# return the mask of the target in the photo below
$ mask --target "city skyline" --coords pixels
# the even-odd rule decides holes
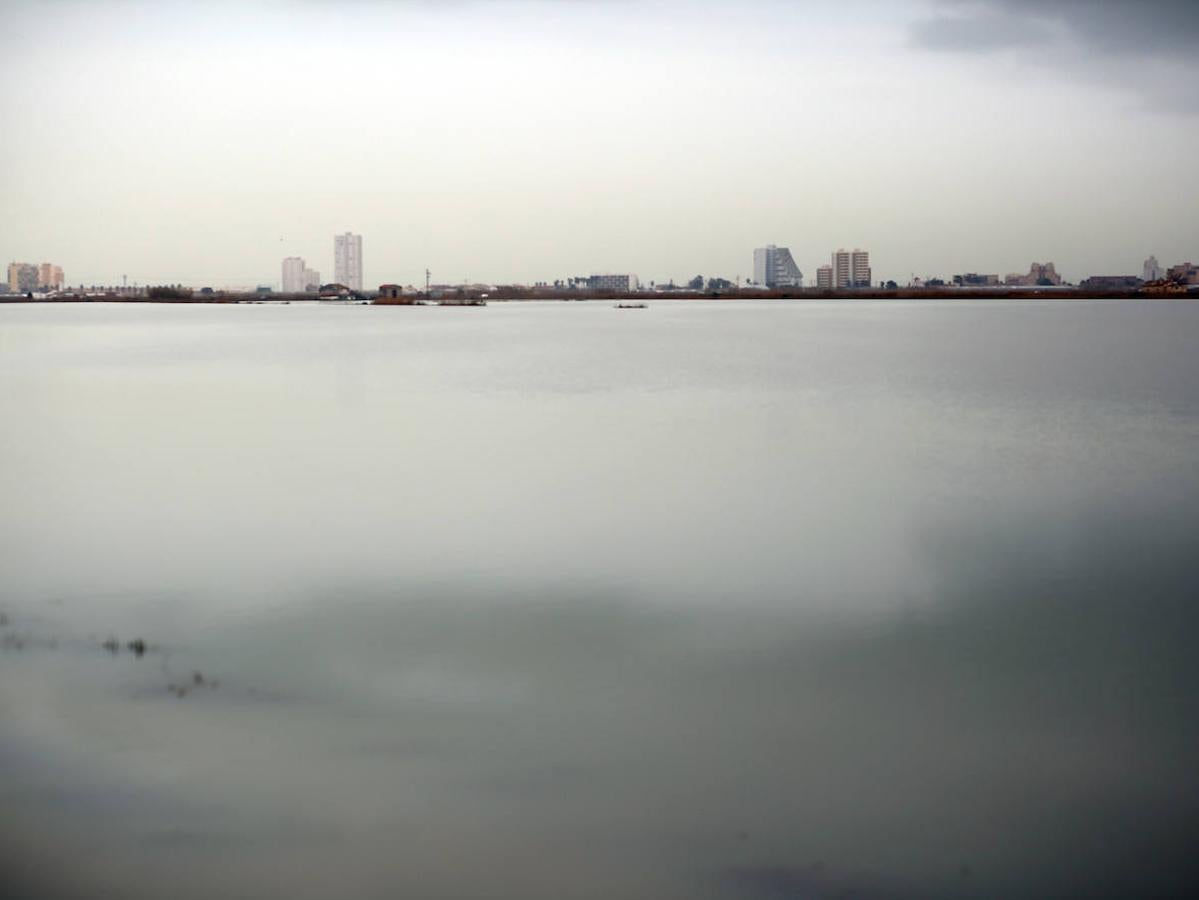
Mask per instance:
[[[563,273],[638,271],[644,281],[686,277],[697,271],[748,277],[745,249],[778,242],[790,247],[800,270],[813,274],[833,247],[870,247],[875,281],[968,271],[1011,272],[1036,259],[1053,259],[1067,281],[1107,272],[1136,273],[1148,252],[1170,261],[1196,257],[1199,175],[1188,148],[1199,135],[1198,64],[1188,52],[1199,32],[1193,3],[1104,3],[1100,14],[1063,0],[1034,4],[1018,0],[870,2],[641,4],[604,2],[361,3],[346,17],[331,2],[218,4],[60,0],[55,6],[55,43],[14,41],[0,61],[0,112],[12,126],[0,148],[7,213],[0,225],[0,255],[16,261],[42,255],[63,262],[73,282],[277,283],[281,258],[298,256],[331,273],[327,236],[350,226],[372,243],[362,283],[422,282],[426,266],[448,281],[529,282]],[[39,33],[46,6],[20,0],[0,7],[6,34]],[[383,42],[399,42],[397,55],[377,53]]]
[[[507,285],[535,287],[575,285],[604,290],[659,286],[679,287],[707,278],[731,286],[831,290],[877,287],[917,287],[947,285],[984,287],[1013,286],[1018,287],[1068,285],[1116,286],[1132,282],[1146,283],[1166,278],[1194,284],[1191,260],[1163,267],[1153,253],[1143,260],[1139,277],[1131,269],[1118,275],[1091,273],[1073,281],[1060,275],[1054,262],[1032,262],[1028,272],[980,274],[973,272],[914,274],[905,281],[873,277],[870,252],[859,248],[849,251],[841,248],[831,253],[831,262],[817,266],[814,279],[807,283],[789,248],[771,244],[754,249],[748,277],[737,276],[731,281],[722,273],[706,271],[693,278],[639,279],[636,275],[594,271],[589,275],[566,275],[556,278],[532,278],[503,282],[485,279],[438,280],[438,285]],[[169,278],[162,284],[225,290],[257,290],[277,287],[284,293],[303,293],[318,290],[323,284],[319,270],[311,269],[303,257],[289,256],[282,259],[281,280],[235,285],[207,281],[191,283]],[[333,282],[359,292],[376,290],[363,276],[362,235],[347,232],[334,235]],[[45,262],[40,265],[11,261],[4,289],[11,293],[86,286],[88,282],[66,284],[62,267]],[[381,284],[413,286],[416,282],[386,279]],[[153,283],[133,280],[132,286],[149,286]],[[127,275],[122,275],[122,288],[130,285]],[[90,282],[93,287],[105,282]]]
[[[1142,263],[1139,277],[1132,270],[1116,274],[1092,273],[1074,280],[1062,277],[1053,261],[1031,263],[1027,272],[991,273],[963,272],[914,275],[903,283],[892,279],[874,279],[869,251],[859,248],[833,251],[830,262],[817,266],[815,280],[806,282],[789,249],[772,244],[752,250],[751,277],[728,279],[721,273],[703,272],[693,278],[641,279],[634,274],[600,273],[505,282],[483,280],[437,280],[437,286],[482,287],[503,285],[527,288],[562,287],[605,291],[665,288],[701,290],[726,290],[734,287],[828,291],[860,288],[1007,287],[1081,286],[1099,289],[1124,289],[1164,279],[1190,285],[1199,284],[1199,276],[1191,259],[1163,266],[1152,253]],[[210,290],[247,291],[278,288],[288,294],[316,292],[323,284],[319,270],[311,269],[304,258],[291,256],[282,259],[280,281],[249,284],[189,283],[170,278],[158,285]],[[0,293],[42,292],[81,287],[116,287],[102,282],[66,283],[62,267],[47,262],[39,265],[13,261],[7,267],[7,281],[0,285]],[[375,292],[376,286],[365,282],[362,275],[362,236],[348,232],[334,236],[334,278],[332,283],[360,292]],[[123,275],[120,289],[153,287],[153,283],[132,281]],[[413,283],[393,280],[382,282],[383,286],[415,288]],[[426,281],[432,273],[425,271]]]

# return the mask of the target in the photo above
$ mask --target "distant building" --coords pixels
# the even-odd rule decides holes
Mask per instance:
[[[619,292],[632,292],[638,290],[639,284],[636,274],[598,274],[589,276],[587,280],[587,288],[596,291]]]
[[[307,290],[307,282],[304,274],[309,271],[306,267],[305,261],[299,257],[288,257],[283,260],[282,267],[282,292],[287,293],[301,293]]]
[[[1092,276],[1080,282],[1080,287],[1085,290],[1100,291],[1110,291],[1133,290],[1138,288],[1144,283],[1142,279],[1131,275],[1121,276]]]
[[[362,290],[363,280],[362,249],[362,236],[348,232],[344,234],[335,236],[335,282],[346,285],[353,290]]]
[[[64,280],[63,269],[59,266],[48,263],[42,263],[39,268],[38,283],[40,287],[46,290],[58,290],[62,288]]]
[[[1188,262],[1168,268],[1166,277],[1175,282],[1188,285],[1199,285],[1199,267],[1190,262]]]
[[[820,266],[817,270],[817,287],[826,290],[831,290],[833,286],[833,267],[827,264]]]
[[[399,284],[384,284],[379,286],[378,300],[387,305],[412,305],[416,304],[417,294],[413,291],[407,291]]]
[[[29,293],[39,289],[39,268],[35,264],[13,262],[8,265],[8,283],[10,292],[19,293]]]
[[[997,286],[1001,283],[998,274],[988,274],[967,273],[953,276],[953,283],[958,286]]]
[[[1143,281],[1148,282],[1156,281],[1162,279],[1165,274],[1156,257],[1152,255],[1143,263],[1143,272],[1142,277]]]
[[[309,268],[301,257],[288,257],[283,260],[282,269],[282,292],[288,293],[318,292],[320,287],[320,272]]]
[[[1005,283],[1010,286],[1057,286],[1062,284],[1062,280],[1056,271],[1054,263],[1050,262],[1044,264],[1033,262],[1028,275],[1023,275],[1016,273],[1010,274],[1005,278]]]
[[[848,288],[863,288],[870,287],[872,283],[872,271],[870,265],[869,252],[858,249],[851,251],[840,249],[832,254],[832,286],[837,289]]]
[[[803,288],[803,275],[794,260],[789,249],[772,245],[754,250],[754,283],[771,288]]]

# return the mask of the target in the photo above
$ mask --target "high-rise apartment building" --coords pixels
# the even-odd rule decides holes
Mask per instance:
[[[817,271],[817,286],[819,289],[830,290],[833,286],[833,267],[827,264],[819,267]]]
[[[831,265],[833,288],[861,288],[870,287],[872,283],[872,273],[868,252],[858,249],[851,251],[840,249],[833,253]]]
[[[305,274],[306,268],[305,261],[299,257],[288,257],[283,260],[282,267],[282,292],[287,293],[300,293],[306,290]]]
[[[320,273],[308,267],[303,258],[297,257],[288,257],[283,260],[282,269],[282,289],[284,293],[299,293],[320,291]]]
[[[1156,257],[1152,255],[1144,262],[1143,269],[1143,281],[1150,282],[1159,280],[1163,278],[1165,274]]]
[[[64,279],[62,267],[48,263],[43,263],[39,266],[38,273],[38,284],[41,288],[51,290],[57,290],[62,288]]]
[[[849,286],[851,273],[849,253],[843,250],[838,250],[832,255],[833,285],[836,288],[843,288]]]
[[[851,255],[852,286],[869,288],[872,283],[872,271],[868,251],[855,250]]]
[[[362,290],[363,280],[362,253],[362,236],[348,232],[344,234],[335,236],[335,281],[354,290]]]
[[[11,262],[8,267],[8,282],[10,291],[14,292],[25,293],[36,291],[39,286],[39,267],[33,264],[16,262]]]
[[[13,262],[8,265],[7,275],[8,287],[11,292],[26,293],[41,290],[60,290],[64,284],[64,276],[62,267],[49,263],[36,264]]]
[[[803,275],[794,260],[789,249],[772,245],[754,250],[754,283],[771,288],[803,288]]]

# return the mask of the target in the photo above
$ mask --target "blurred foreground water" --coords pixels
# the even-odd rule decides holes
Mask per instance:
[[[1192,837],[1199,825],[1199,664],[1192,646],[1199,617],[1199,304],[1188,302],[761,302],[656,302],[647,310],[615,311],[609,303],[497,304],[481,309],[272,306],[0,305],[0,852],[6,896],[59,898],[826,898],[1186,896],[1199,878]]]

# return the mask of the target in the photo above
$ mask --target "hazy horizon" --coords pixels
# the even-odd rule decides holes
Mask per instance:
[[[63,265],[68,283],[171,282],[220,285],[278,283],[282,258],[297,255],[332,281],[333,234],[350,230],[364,235],[365,284],[421,283],[427,266],[436,281],[526,282],[611,271],[636,273],[645,281],[751,274],[752,248],[770,243],[790,247],[808,282],[838,246],[870,250],[875,280],[1026,271],[1031,261],[1052,261],[1069,281],[1100,274],[1138,274],[1148,254],[1167,266],[1199,257],[1199,180],[1191,148],[1199,132],[1196,4],[999,0],[702,3],[563,0],[472,2],[94,2],[0,3],[0,26],[10,37],[0,64],[0,112],[8,125],[0,145],[6,214],[0,222],[0,258]]]

